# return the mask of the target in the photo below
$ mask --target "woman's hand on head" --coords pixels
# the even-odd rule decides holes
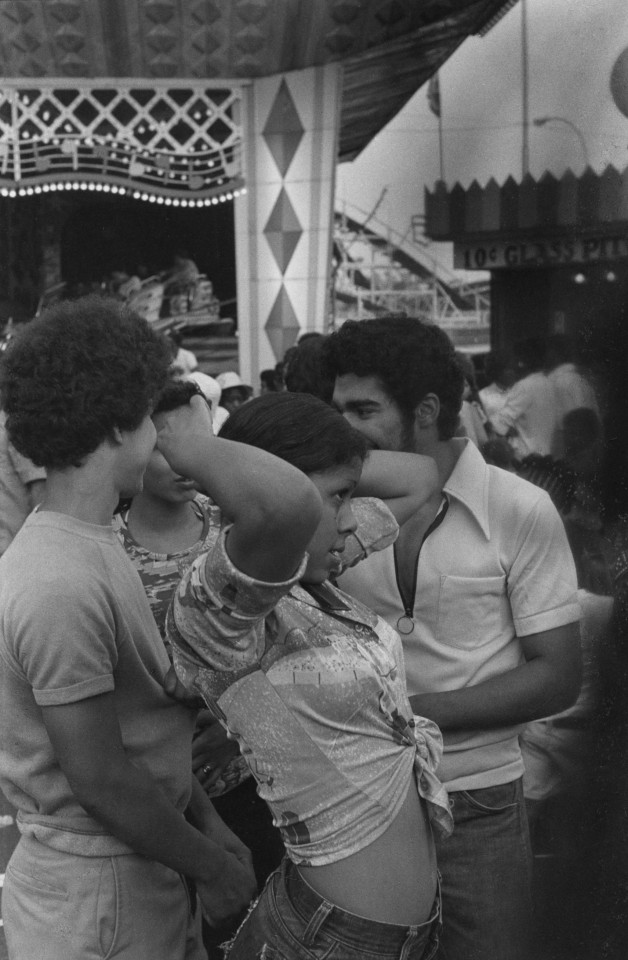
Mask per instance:
[[[196,458],[213,436],[211,410],[206,400],[201,395],[194,395],[189,402],[170,411],[157,413],[153,418],[157,433],[156,446],[174,470],[184,475],[190,475],[186,469],[192,459]]]

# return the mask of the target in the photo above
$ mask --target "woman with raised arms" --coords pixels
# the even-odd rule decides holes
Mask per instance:
[[[232,737],[236,738],[284,841],[286,855],[225,952],[229,960],[310,960],[314,957],[348,960],[429,960],[437,950],[440,910],[432,828],[449,832],[452,824],[446,793],[435,775],[442,744],[437,726],[412,714],[405,690],[403,659],[398,634],[376,615],[329,581],[345,567],[394,542],[399,527],[434,491],[437,470],[429,457],[367,450],[364,439],[333,409],[312,396],[283,393],[259,397],[232,414],[218,438],[211,435],[209,412],[200,398],[158,419],[158,447],[178,474],[194,478],[228,520],[214,546],[196,560],[179,585],[166,625],[178,675],[185,688],[201,695]]]

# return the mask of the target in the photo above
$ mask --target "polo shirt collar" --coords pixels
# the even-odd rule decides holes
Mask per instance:
[[[443,489],[444,493],[457,500],[467,508],[478,524],[487,540],[490,540],[490,530],[488,504],[489,486],[489,471],[486,462],[473,442],[468,439],[454,439],[452,441],[460,452],[457,462]]]

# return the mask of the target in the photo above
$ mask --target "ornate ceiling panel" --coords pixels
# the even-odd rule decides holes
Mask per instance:
[[[342,116],[341,155],[347,157],[358,152],[470,33],[478,31],[512,0],[0,0],[0,72],[6,78],[53,78],[229,79],[265,76],[335,61],[345,62],[345,91]]]

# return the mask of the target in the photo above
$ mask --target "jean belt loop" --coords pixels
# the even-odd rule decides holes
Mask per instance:
[[[334,909],[333,905],[324,899],[317,908],[305,928],[302,940],[304,946],[308,946],[312,944],[321,928]]]
[[[399,956],[399,960],[407,960],[414,945],[418,937],[418,929],[415,927],[410,927],[408,934],[404,942]]]

